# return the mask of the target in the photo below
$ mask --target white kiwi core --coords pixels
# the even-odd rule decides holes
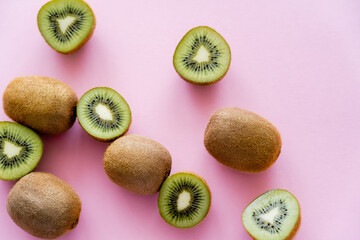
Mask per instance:
[[[209,58],[211,54],[210,53],[207,48],[203,47],[205,46],[200,46],[199,50],[196,53],[195,57],[192,59],[198,62],[199,63],[205,62],[209,62],[210,59]]]
[[[76,19],[75,17],[71,16],[67,16],[66,18],[62,19],[57,19],[59,26],[60,30],[65,34],[67,29],[68,29],[68,28]]]
[[[15,156],[19,155],[20,151],[21,153],[22,147],[20,147],[11,142],[7,141],[5,141],[4,144],[4,148],[3,153],[9,158],[11,158]]]
[[[181,211],[189,207],[191,203],[191,194],[187,191],[184,190],[184,191],[179,194],[177,201],[177,210],[180,211]]]
[[[95,108],[96,113],[97,113],[102,120],[106,120],[113,121],[113,116],[111,111],[106,105],[99,103]]]
[[[277,207],[275,208],[274,208],[267,213],[260,216],[262,219],[272,224],[274,224],[274,220],[275,218],[280,212],[278,207]]]

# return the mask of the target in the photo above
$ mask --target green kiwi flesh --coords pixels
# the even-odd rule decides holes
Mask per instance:
[[[19,124],[11,122],[0,122],[0,179],[7,180],[13,180],[18,179],[22,177],[32,171],[36,166],[41,158],[43,151],[43,144],[41,139],[35,132],[28,128]]]
[[[9,215],[18,226],[28,233],[39,238],[52,239],[56,238],[75,228],[78,224],[81,210],[81,201],[77,194],[69,184],[49,173],[37,172],[32,172],[19,180],[10,191],[8,195],[6,208]]]
[[[161,217],[169,224],[178,228],[189,228],[193,227],[202,221],[208,213],[211,203],[211,193],[209,188],[204,179],[203,179],[195,174],[186,172],[180,172],[182,173],[177,173],[167,178],[161,187],[158,199],[158,206]]]
[[[98,87],[90,90],[83,95],[80,99],[77,108],[77,116],[80,124],[89,135],[100,141],[110,141],[117,138],[126,133],[131,123],[131,112],[129,106],[123,97],[113,89],[105,87]]]
[[[275,189],[267,192],[258,197],[249,204],[242,213],[242,222],[246,230],[251,236],[253,239],[264,240],[288,240],[293,239],[300,225],[301,214],[300,213],[300,206],[296,198],[292,194],[285,190],[279,189]]]
[[[90,7],[83,0],[52,0],[44,5],[39,11],[37,19],[39,30],[46,41],[52,48],[61,53],[66,54],[74,52],[86,43],[91,36],[95,27],[95,17]]]
[[[204,140],[204,144],[208,152],[219,162],[234,169],[245,172],[260,172],[269,168],[277,159],[281,151],[282,143],[280,133],[272,123],[259,115],[247,110],[234,107],[230,108],[223,108],[216,111],[211,116],[205,131]]]
[[[186,33],[179,43],[175,51],[173,58],[173,63],[176,71],[183,79],[191,83],[199,85],[206,85],[215,83],[224,77],[227,72],[230,65],[231,57],[230,49],[224,38],[214,30],[205,26],[201,26],[192,29]]]

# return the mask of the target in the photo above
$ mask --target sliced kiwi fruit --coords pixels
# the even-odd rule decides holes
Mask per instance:
[[[35,132],[28,128],[19,124],[11,122],[0,122],[0,179],[7,180],[13,180],[18,179],[22,177],[30,172],[35,168],[39,161],[42,155],[43,151],[43,144],[41,139]]]
[[[70,86],[56,79],[42,76],[24,76],[22,77],[18,77],[11,81],[5,90],[3,97],[3,104],[5,112],[11,119],[34,130],[39,133],[50,135],[60,134],[66,131],[72,127],[76,118],[76,107],[78,100],[76,93]]]
[[[42,35],[48,44],[56,51],[65,54],[69,54],[74,52],[83,46],[91,37],[95,27],[96,23],[95,17],[91,8],[83,0],[52,0],[44,5],[40,10],[37,17],[38,26]]]
[[[123,97],[113,89],[105,87],[98,87],[90,90],[83,95],[80,99],[77,108],[77,116],[80,124],[89,135],[100,141],[110,141],[115,139],[126,133],[131,123],[131,112],[129,106]]]
[[[173,58],[173,63],[176,71],[183,79],[191,83],[199,85],[207,85],[212,84],[222,79],[227,72],[230,65],[231,57],[230,49],[226,41],[221,35],[211,28],[206,26],[201,26],[192,29],[186,33],[179,43],[175,51]]]
[[[277,159],[280,153],[282,144],[281,137],[279,132],[274,125],[264,118],[248,110],[233,107],[231,108],[223,108],[214,112],[209,121],[205,131],[204,140],[204,144],[209,153],[218,161],[223,164],[239,171],[248,172],[260,172],[269,168]]]
[[[180,172],[168,177],[162,185],[158,198],[158,206],[161,217],[169,224],[178,228],[189,228],[193,227],[202,221],[208,213],[211,203],[211,192],[205,180],[196,174],[188,172]]]
[[[37,172],[33,172],[20,179],[9,192],[7,200],[7,211],[9,215],[16,224],[25,231],[32,235],[40,238],[51,239],[57,238],[76,227],[79,221],[81,209],[81,200],[71,186],[62,180],[49,173]]]
[[[279,189],[271,190],[261,195],[251,202],[245,209],[242,214],[242,222],[247,232],[250,234],[253,239],[264,240],[292,240],[300,226],[300,221],[301,217],[300,212],[300,206],[298,201],[292,194],[285,190]]]
[[[109,178],[115,183],[124,188],[135,193],[145,195],[150,195],[158,192],[161,186],[170,173],[172,164],[172,160],[170,154],[166,148],[154,140],[141,136],[132,134],[121,137],[116,140],[106,149],[103,160],[104,169]]]

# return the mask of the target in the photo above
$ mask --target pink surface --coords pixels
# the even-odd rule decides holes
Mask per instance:
[[[63,236],[62,240],[81,239],[207,239],[250,239],[241,223],[241,214],[246,205],[257,196],[270,189],[279,188],[287,189],[297,197],[302,207],[302,223],[296,239],[359,239],[360,189],[359,185],[360,153],[360,105],[360,2],[356,0],[337,1],[333,0],[271,1],[230,0],[226,1],[198,0],[169,1],[161,0],[144,1],[88,0],[97,18],[97,25],[92,39],[77,53],[67,56],[58,54],[47,45],[37,29],[36,14],[46,0],[18,0],[0,2],[0,95],[13,78],[24,75],[43,75],[59,79],[73,87],[79,97],[92,87],[105,86],[116,89],[128,102],[132,110],[133,120],[129,133],[135,133],[157,140],[169,150],[173,159],[172,173],[183,171],[194,171],[206,179],[213,193],[212,209],[204,221],[192,229],[176,229],[163,221],[157,210],[157,195],[145,197],[133,194],[113,184],[105,174],[102,165],[102,155],[109,144],[94,141],[80,127],[78,122],[66,133],[52,137],[44,137],[44,155],[36,170],[49,172],[67,181],[76,190],[83,202],[81,218],[77,228]],[[237,106],[251,110],[272,121],[282,134],[283,146],[279,159],[268,171],[258,174],[244,174],[221,165],[208,154],[203,145],[203,135],[209,117],[216,109],[227,106]],[[199,25],[207,25],[218,31],[228,42],[232,51],[232,62],[227,76],[216,85],[205,87],[192,86],[179,78],[172,65],[172,57],[176,45],[187,31]],[[6,212],[6,197],[13,182],[0,181],[0,239],[35,239],[16,226]],[[0,120],[10,120],[1,109]]]

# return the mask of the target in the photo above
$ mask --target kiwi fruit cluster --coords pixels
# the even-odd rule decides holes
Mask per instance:
[[[42,141],[38,134],[53,135],[63,133],[72,127],[77,117],[80,125],[90,136],[99,141],[113,141],[105,151],[103,159],[103,167],[110,180],[121,187],[136,194],[147,195],[158,193],[158,208],[160,216],[169,224],[178,228],[191,228],[200,223],[208,214],[211,204],[211,191],[205,180],[194,172],[179,172],[170,176],[172,165],[172,159],[168,150],[158,142],[149,138],[134,134],[123,136],[129,129],[132,119],[130,107],[124,98],[115,90],[107,87],[96,87],[83,94],[79,101],[76,94],[70,86],[56,79],[40,76],[25,76],[14,79],[6,88],[3,97],[4,112],[15,122],[0,122],[0,179],[7,180],[20,179],[9,192],[6,206],[9,215],[18,226],[33,236],[49,239],[54,239],[75,228],[78,224],[81,210],[81,202],[75,191],[64,181],[48,173],[36,172],[30,173],[40,161],[43,150]],[[280,154],[282,143],[280,134],[274,125],[264,118],[247,110],[234,107],[219,109],[211,116],[205,131],[204,140],[205,148],[217,161],[233,169],[244,172],[261,172],[272,166]],[[201,26],[192,29],[181,39],[174,53],[173,64],[176,71],[185,81],[198,85],[214,84],[223,78],[229,69],[231,58],[231,52],[228,44],[220,34],[210,27]],[[70,54],[82,47],[91,37],[96,24],[94,13],[87,3],[81,0],[52,0],[44,5],[40,10],[37,17],[38,27],[46,42],[59,53]],[[296,198],[286,190],[277,189],[266,192],[254,200],[242,212],[242,222],[245,229],[253,239],[270,240],[288,240],[294,237],[300,225],[300,205]]]

